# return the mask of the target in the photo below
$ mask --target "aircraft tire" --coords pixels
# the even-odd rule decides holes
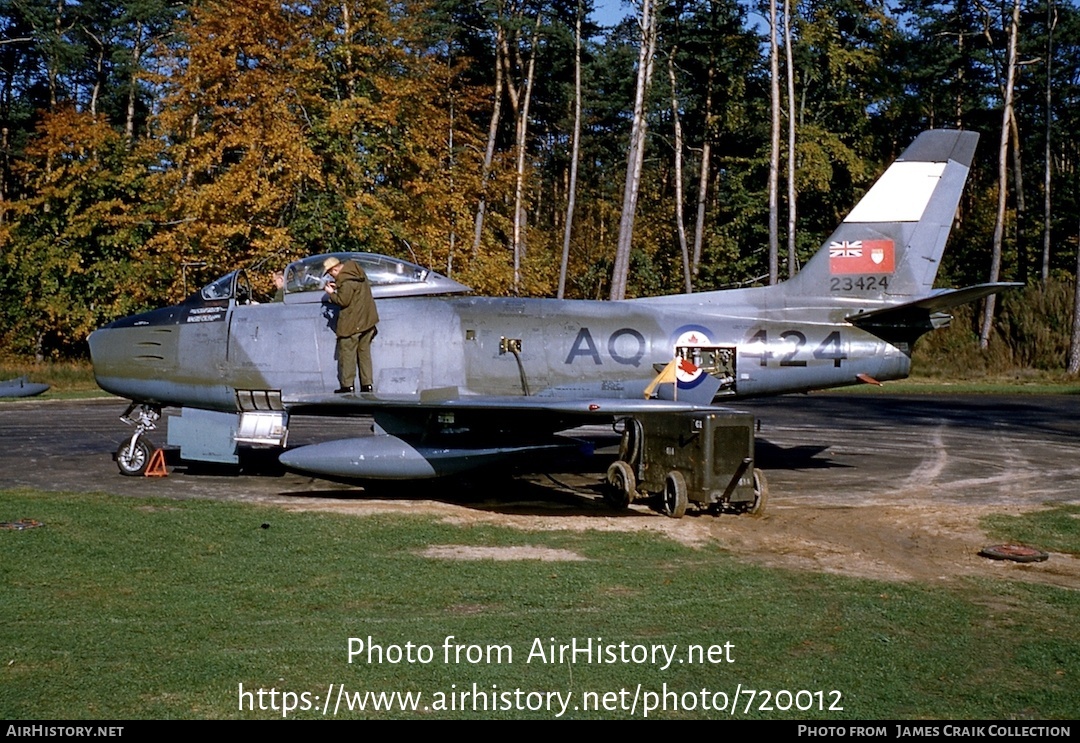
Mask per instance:
[[[627,508],[633,502],[636,491],[636,478],[630,465],[626,461],[618,460],[610,465],[607,472],[606,483],[603,493],[604,501],[613,508],[620,510]]]
[[[678,519],[684,516],[688,503],[687,487],[684,476],[678,470],[672,470],[666,475],[664,491],[662,495],[663,513],[672,518]]]
[[[142,476],[148,468],[152,454],[156,449],[155,445],[146,437],[140,436],[136,442],[134,448],[129,457],[129,448],[130,440],[126,440],[120,444],[116,453],[116,460],[120,473],[125,476]]]
[[[753,474],[753,485],[755,496],[755,500],[746,512],[753,516],[763,516],[767,504],[769,492],[767,480],[762,470],[754,467]]]

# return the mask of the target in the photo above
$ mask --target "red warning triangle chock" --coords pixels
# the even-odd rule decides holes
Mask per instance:
[[[165,464],[163,449],[155,449],[151,457],[144,475],[146,477],[167,477],[169,473]]]

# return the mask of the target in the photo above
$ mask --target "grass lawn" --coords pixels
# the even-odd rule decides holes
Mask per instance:
[[[530,532],[478,525],[450,525],[424,517],[362,517],[308,513],[222,502],[153,500],[19,491],[0,493],[0,523],[33,518],[43,527],[0,532],[0,718],[273,718],[291,703],[290,717],[319,718],[329,696],[339,718],[630,718],[690,718],[729,717],[738,690],[736,718],[823,719],[1012,719],[1080,717],[1080,593],[990,579],[934,585],[887,583],[755,567],[715,547],[691,548],[650,533]],[[1033,528],[1041,542],[1080,553],[1075,513],[1054,520],[995,523],[1003,538]],[[500,549],[529,548],[580,560],[490,559]],[[389,710],[376,710],[366,692],[408,692]],[[474,549],[474,559],[449,559],[432,545]],[[559,661],[558,646],[573,643],[595,652]]]

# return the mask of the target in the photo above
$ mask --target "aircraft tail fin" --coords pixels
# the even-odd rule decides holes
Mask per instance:
[[[784,285],[789,294],[840,297],[873,300],[897,300],[930,294],[972,161],[978,138],[978,133],[953,130],[931,130],[922,133],[881,176],[798,275]]]

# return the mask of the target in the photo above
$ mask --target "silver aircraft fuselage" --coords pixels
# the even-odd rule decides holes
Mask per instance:
[[[681,348],[725,348],[734,350],[732,374],[716,395],[734,398],[850,385],[864,376],[881,381],[903,378],[911,368],[906,343],[891,343],[844,320],[853,306],[769,306],[768,290],[749,289],[658,300],[599,301],[438,296],[385,298],[377,301],[381,319],[372,351],[377,395],[414,395],[430,389],[457,388],[462,394],[508,396],[528,394],[561,398],[640,398],[647,385]],[[195,301],[128,319],[93,334],[90,339],[96,377],[102,389],[140,402],[226,411],[239,410],[238,393],[271,391],[285,398],[333,390],[337,386],[334,323],[336,308],[323,298],[307,294],[297,301],[239,304],[231,300]],[[697,380],[691,373],[679,380],[680,393],[689,394]]]

